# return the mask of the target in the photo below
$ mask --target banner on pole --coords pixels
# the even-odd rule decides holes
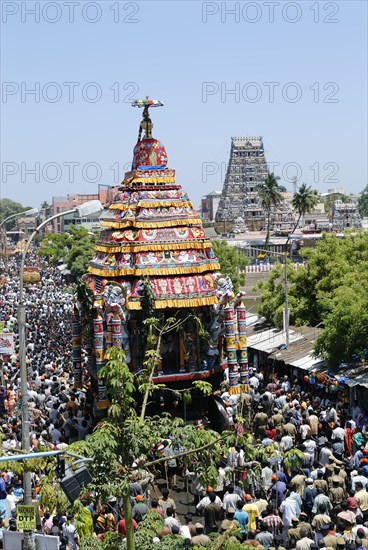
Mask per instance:
[[[15,348],[14,333],[0,333],[0,354],[7,355],[11,355],[15,353]]]
[[[17,505],[17,529],[24,531],[34,531],[36,528],[36,511],[34,505]]]

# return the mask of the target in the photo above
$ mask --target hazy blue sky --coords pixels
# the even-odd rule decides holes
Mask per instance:
[[[178,180],[197,205],[201,196],[215,189],[221,189],[232,136],[262,135],[268,160],[287,187],[293,175],[323,191],[339,185],[357,193],[367,184],[367,57],[367,3],[363,1],[331,2],[203,2],[199,1],[89,2],[9,2],[2,0],[2,122],[2,173],[1,196],[35,206],[55,195],[79,192],[95,192],[98,183],[111,184],[121,180],[136,140],[141,111],[130,106],[131,99],[148,96],[164,101],[165,107],[151,111],[155,134],[166,146],[170,167],[177,169]],[[37,95],[26,93],[33,88]],[[28,173],[33,167],[37,174]]]

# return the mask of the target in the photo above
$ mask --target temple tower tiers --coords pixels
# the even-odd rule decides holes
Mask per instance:
[[[142,369],[147,329],[143,322],[146,313],[142,308],[143,289],[148,276],[154,298],[155,315],[166,317],[186,317],[188,311],[193,314],[186,324],[162,340],[161,362],[157,370],[157,377],[166,378],[165,382],[208,377],[222,372],[227,365],[227,349],[231,350],[231,382],[234,387],[246,380],[247,366],[245,328],[245,311],[241,303],[241,294],[234,298],[230,278],[220,276],[219,262],[203,229],[201,220],[187,195],[176,181],[175,170],[167,167],[167,155],[164,145],[152,136],[152,124],[148,108],[162,106],[161,102],[148,99],[133,102],[134,106],[143,107],[143,119],[139,128],[138,140],[133,152],[132,168],[125,176],[118,191],[105,216],[94,256],[83,280],[93,292],[95,312],[93,320],[89,320],[89,344],[92,349],[89,359],[89,371],[96,373],[104,363],[107,349],[112,345],[124,348],[127,362],[133,371],[138,372]],[[100,389],[101,408],[105,406],[103,385]],[[204,342],[198,326],[205,328],[208,334]],[[193,320],[193,315],[200,321],[200,326]]]
[[[227,232],[232,230],[236,220],[242,218],[248,230],[260,230],[264,224],[264,213],[258,201],[257,185],[263,183],[267,175],[267,166],[262,137],[232,137],[230,157],[223,187],[222,194],[216,216],[216,226],[220,232]]]
[[[361,220],[359,212],[359,207],[358,203],[353,201],[348,203],[345,203],[340,200],[338,200],[333,203],[331,219],[332,229],[336,231],[342,231],[348,228],[361,228],[362,226]]]

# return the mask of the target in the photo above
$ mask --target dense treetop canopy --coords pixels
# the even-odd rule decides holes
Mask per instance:
[[[337,365],[341,362],[351,360],[354,355],[362,355],[368,346],[368,233],[346,234],[344,238],[325,234],[315,248],[301,249],[306,261],[305,266],[301,266],[295,271],[290,264],[288,269],[290,320],[291,324],[299,326],[305,325],[314,326],[320,325],[325,328],[316,343],[315,350],[332,365]],[[285,299],[284,268],[279,263],[271,273],[268,281],[259,283],[262,298],[260,313],[277,326],[282,326],[282,311]]]

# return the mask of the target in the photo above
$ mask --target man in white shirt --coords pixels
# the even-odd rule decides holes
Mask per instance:
[[[8,434],[6,440],[4,440],[2,446],[3,450],[11,451],[17,447],[17,443],[15,434]]]
[[[345,431],[338,423],[337,426],[332,432],[331,438],[332,440],[339,439],[344,440],[345,435]]]
[[[352,471],[351,474],[351,487],[355,492],[355,487],[356,483],[361,483],[364,489],[365,488],[366,488],[368,482],[368,478],[366,478],[363,474],[361,469],[359,473],[356,471]]]
[[[324,466],[325,466],[330,463],[329,458],[332,454],[333,454],[331,448],[331,444],[328,442],[327,441],[324,447],[322,447],[322,448],[319,455],[319,462]]]
[[[234,486],[230,486],[228,487],[228,491],[225,495],[223,500],[223,504],[222,506],[226,513],[227,512],[229,508],[237,509],[236,503],[240,500],[241,500],[241,498],[238,494],[234,492]]]
[[[275,403],[278,409],[283,410],[284,406],[286,402],[287,396],[285,395],[283,389],[282,392],[278,398],[276,398]]]
[[[38,395],[37,391],[31,389],[27,391],[29,400],[34,400],[36,403]]]
[[[211,501],[208,495],[208,494],[200,500],[196,507],[197,511],[201,513],[202,513],[202,510],[211,503]],[[216,495],[215,503],[222,507],[222,500]],[[208,491],[208,493],[210,492],[212,491]]]
[[[238,395],[236,394],[232,395],[230,395],[229,399],[230,407],[232,407],[235,415],[237,414],[238,399]]]
[[[258,377],[255,375],[253,375],[249,380],[249,384],[251,387],[252,385],[254,389],[258,389],[260,383]]]
[[[329,421],[332,421],[336,423],[338,419],[337,417],[337,413],[336,409],[333,406],[329,405],[328,404],[327,411]]]
[[[5,517],[9,519],[12,517],[11,511],[15,509],[16,509],[17,498],[16,497],[13,492],[13,487],[8,487],[7,489],[6,504],[6,508]]]
[[[302,441],[306,440],[307,436],[309,435],[310,437],[311,433],[311,429],[308,423],[303,423],[300,425],[299,432],[300,432]]]
[[[245,457],[244,450],[241,448],[239,448],[238,453],[238,467],[244,467],[245,465]]]
[[[228,402],[229,402],[230,396],[229,390],[228,392],[227,390],[225,391],[221,394],[221,399],[225,402],[223,403]]]
[[[291,384],[289,380],[287,375],[285,375],[284,378],[283,382],[281,383],[281,387],[284,391],[286,394],[291,388]]]
[[[305,451],[310,457],[310,464],[314,464],[313,463],[315,459],[315,452],[317,448],[316,442],[310,438],[310,435],[307,435],[307,437],[303,444],[305,449]]]
[[[353,526],[351,530],[351,538],[354,542],[356,538],[366,538],[368,534],[368,528],[366,527],[362,524],[358,524],[354,526]],[[360,536],[358,535],[363,535],[364,532],[364,536]],[[359,530],[359,534],[358,532]]]
[[[271,468],[266,464],[262,468],[261,472],[261,476],[262,480],[263,488],[266,492],[271,488],[273,484],[271,478],[273,474],[273,472]]]
[[[69,547],[72,550],[77,550],[79,543],[79,539],[76,527],[73,522],[73,517],[70,513],[67,517],[67,522],[64,523],[62,527],[63,535],[67,538]]]
[[[291,499],[290,494],[288,491],[287,495],[288,495],[285,500],[281,503],[279,509],[282,514],[282,518],[284,525],[284,527],[291,527],[292,525],[292,519],[296,517],[297,513],[296,506],[296,502],[292,497]]]
[[[226,475],[226,473],[225,469],[220,466],[218,469],[218,476],[217,481],[214,487],[214,491],[217,493],[222,493],[224,490],[224,483]]]
[[[179,532],[179,536],[180,536],[185,540],[191,540],[191,537],[190,530],[188,526],[189,525],[182,525],[180,528]]]
[[[167,517],[165,518],[164,525],[165,527],[169,527],[171,530],[173,526],[177,526],[179,531],[181,524],[179,520],[173,516],[174,512],[174,510],[173,509],[169,507],[166,512],[167,513]]]
[[[280,446],[282,451],[286,451],[291,449],[293,446],[293,440],[291,436],[289,435],[284,435],[281,439]]]

